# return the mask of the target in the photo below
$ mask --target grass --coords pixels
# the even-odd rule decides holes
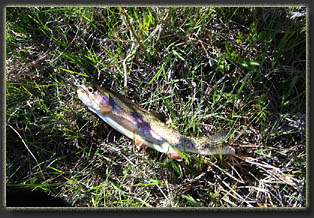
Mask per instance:
[[[307,201],[305,180],[307,160],[305,138],[306,94],[306,16],[292,17],[295,12],[304,12],[305,8],[296,7],[276,8],[167,8],[145,7],[120,8],[40,7],[21,8],[7,7],[6,12],[6,64],[7,68],[6,93],[6,185],[12,187],[23,187],[44,192],[48,195],[64,199],[70,205],[77,207],[307,207]],[[170,126],[185,134],[200,137],[224,131],[228,133],[228,141],[236,150],[236,156],[206,157],[194,154],[185,154],[186,160],[179,162],[153,150],[143,151],[136,148],[133,142],[107,126],[83,105],[77,97],[75,83],[85,81],[96,81],[108,88],[121,93],[148,110],[161,112]]]

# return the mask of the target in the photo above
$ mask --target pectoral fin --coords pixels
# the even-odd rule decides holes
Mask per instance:
[[[134,139],[134,141],[135,145],[139,147],[143,145],[144,142],[138,139]]]
[[[182,158],[179,154],[175,153],[168,153],[167,156],[172,158],[175,159],[182,159]]]
[[[143,148],[145,153],[146,153],[148,147],[145,145],[144,146],[144,141],[140,139],[137,138],[135,134],[133,134],[134,143],[138,148],[141,147]]]
[[[100,108],[100,112],[104,115],[106,115],[110,113],[111,113],[112,109],[112,106],[108,105],[105,105]]]
[[[133,132],[133,136],[134,144],[138,147],[142,146],[144,142],[144,141]]]

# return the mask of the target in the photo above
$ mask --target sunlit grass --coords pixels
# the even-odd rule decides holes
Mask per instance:
[[[291,19],[291,12],[304,12],[302,8],[179,8],[134,7],[130,8],[32,7],[28,8],[6,8],[6,58],[7,70],[6,93],[6,171],[6,185],[44,191],[50,195],[64,198],[71,206],[108,207],[240,207],[253,206],[306,207],[305,188],[306,163],[305,136],[306,93],[305,88],[305,37],[305,15]],[[138,150],[133,142],[107,126],[95,115],[87,109],[77,97],[75,84],[84,80],[93,81],[122,94],[148,110],[157,112],[166,118],[168,125],[186,135],[200,137],[222,132],[227,132],[227,140],[236,150],[236,156],[205,157],[195,154],[185,154],[184,162],[173,160],[158,152]]]

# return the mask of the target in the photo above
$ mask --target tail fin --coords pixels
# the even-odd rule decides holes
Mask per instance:
[[[209,141],[211,141],[211,143],[209,147],[209,152],[211,155],[228,154],[235,154],[235,149],[226,143],[228,138],[227,136],[227,132],[219,132],[221,133],[216,133],[212,135],[208,136]]]
[[[213,144],[221,144],[226,143],[227,139],[227,132],[219,132],[221,133],[216,133],[212,135],[211,135],[207,138],[210,138]]]

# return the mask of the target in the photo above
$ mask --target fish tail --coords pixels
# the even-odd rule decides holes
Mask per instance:
[[[216,133],[216,134],[205,137],[195,140],[195,148],[197,149],[198,153],[206,155],[214,155],[227,154],[231,154],[231,155],[235,154],[235,149],[229,145],[228,146],[227,139],[227,135],[226,131],[221,133]]]

